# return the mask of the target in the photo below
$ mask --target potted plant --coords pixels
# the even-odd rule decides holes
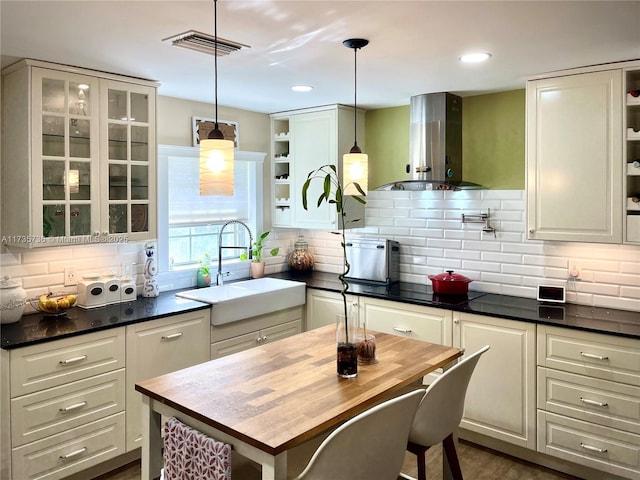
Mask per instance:
[[[339,376],[347,378],[356,376],[358,362],[356,333],[358,329],[357,317],[348,311],[346,294],[349,286],[345,278],[351,269],[347,258],[346,251],[345,229],[348,223],[344,205],[343,191],[349,185],[341,186],[336,167],[332,165],[324,165],[309,173],[302,189],[303,209],[308,210],[308,190],[312,181],[317,179],[323,182],[323,189],[317,200],[317,207],[325,202],[335,206],[338,217],[339,232],[331,232],[341,236],[341,244],[343,255],[343,271],[338,276],[342,284],[341,294],[343,299],[343,313],[338,315],[336,332],[337,348],[337,372]],[[367,203],[364,199],[365,193],[358,183],[354,182],[352,184],[360,194],[351,196],[361,204]],[[356,219],[351,222],[360,221]]]
[[[197,282],[197,287],[206,287],[210,286],[211,280],[210,272],[211,266],[211,261],[209,253],[205,253],[202,259],[198,259]]]
[[[261,278],[264,274],[264,262],[262,257],[262,253],[264,245],[264,241],[271,232],[267,231],[260,234],[253,243],[251,265],[251,278]],[[279,247],[270,249],[269,253],[272,257],[278,255],[279,251]],[[248,256],[244,252],[240,257],[241,260],[247,260]]]

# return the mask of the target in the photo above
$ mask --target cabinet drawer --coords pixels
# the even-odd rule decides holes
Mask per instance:
[[[625,478],[635,479],[639,478],[638,472],[640,468],[640,436],[607,427],[600,426],[563,416],[538,410],[538,451],[553,456]]]
[[[107,330],[12,350],[10,355],[11,371],[11,396],[15,397],[114,370],[125,367],[125,328],[115,328]]]
[[[640,385],[640,340],[602,334],[544,326],[538,326],[538,365],[579,374],[635,385]]]
[[[60,479],[125,453],[125,412],[108,417],[20,447],[13,449],[12,454],[12,466],[13,478],[25,480],[29,479],[48,480]]]
[[[408,337],[423,341],[447,345],[452,345],[452,333],[451,329],[452,313],[446,310],[388,301],[364,298],[363,314],[368,327],[381,332]]]
[[[259,345],[259,332],[252,332],[246,334],[212,343],[210,346],[210,356],[211,360],[249,349]]]
[[[11,400],[12,420],[12,443],[13,447],[25,444],[120,412],[125,410],[125,370],[121,369],[115,372],[111,372],[16,398]]]
[[[538,366],[538,391],[537,408],[633,433],[640,434],[640,387],[623,384],[545,368]]]

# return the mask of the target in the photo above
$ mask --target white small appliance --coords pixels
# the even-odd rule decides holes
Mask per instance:
[[[101,280],[99,275],[85,275],[78,284],[78,290],[77,305],[83,308],[92,308],[104,306],[106,303],[106,294],[105,283]]]

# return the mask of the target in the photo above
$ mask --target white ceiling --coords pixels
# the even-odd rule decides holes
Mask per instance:
[[[252,46],[219,59],[219,104],[261,112],[273,112],[322,104],[353,103],[353,51],[341,45],[343,40],[354,37],[368,38],[371,44],[358,52],[358,104],[368,109],[409,104],[411,95],[447,91],[464,96],[523,87],[526,77],[549,71],[640,58],[640,1],[414,1],[218,0],[218,36]],[[213,35],[213,1],[124,1],[108,0],[60,1],[0,0],[2,66],[26,57],[157,80],[161,84],[158,94],[213,103],[213,56],[171,46],[161,39],[193,29]],[[491,60],[481,65],[463,65],[456,59],[468,51],[492,52]],[[295,84],[310,84],[316,88],[309,94],[293,93],[288,88]]]

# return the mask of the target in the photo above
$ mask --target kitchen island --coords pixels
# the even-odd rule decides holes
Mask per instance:
[[[151,479],[159,476],[161,464],[161,415],[174,416],[184,423],[221,441],[232,444],[235,451],[261,464],[263,480],[285,480],[287,472],[287,451],[336,426],[379,402],[391,397],[437,368],[445,367],[462,354],[458,349],[376,332],[379,360],[377,364],[359,366],[359,375],[353,379],[341,379],[336,374],[335,326],[326,326],[242,352],[138,383],[135,389],[144,395],[145,426],[142,479]]]

